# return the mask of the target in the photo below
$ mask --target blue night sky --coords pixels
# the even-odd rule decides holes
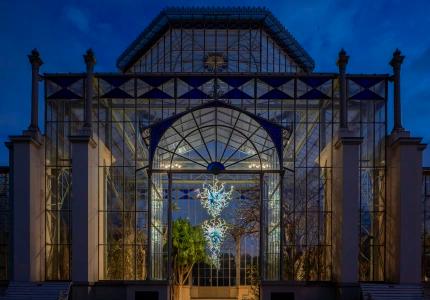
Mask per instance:
[[[14,1],[0,0],[0,35],[1,39],[0,56],[0,165],[7,165],[8,157],[7,150],[3,143],[11,135],[19,134],[29,125],[30,95],[30,66],[26,55],[35,47],[39,50],[44,61],[41,72],[80,72],[85,69],[82,56],[90,46],[95,51],[97,59],[96,71],[116,71],[115,63],[118,56],[165,6],[216,5],[249,6],[265,6],[273,12],[316,61],[316,71],[333,72],[337,69],[335,64],[338,52],[343,46],[350,56],[348,72],[361,73],[391,73],[388,63],[394,50],[398,47],[406,57],[402,72],[403,125],[415,136],[424,137],[424,142],[430,143],[430,33],[430,0],[363,0],[351,1],[339,0],[273,1],[202,0],[148,1],[115,0],[91,1]],[[430,150],[426,150],[424,164],[430,167]],[[390,105],[389,114],[392,119],[392,109]]]

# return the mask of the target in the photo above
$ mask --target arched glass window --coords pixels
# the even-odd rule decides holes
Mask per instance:
[[[157,146],[153,164],[153,169],[162,169],[207,170],[211,172],[226,170],[279,170],[279,162],[276,147],[265,129],[256,120],[244,113],[233,109],[222,107],[209,107],[190,112],[177,120],[164,134]]]

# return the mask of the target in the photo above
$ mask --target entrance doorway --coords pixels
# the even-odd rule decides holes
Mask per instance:
[[[257,286],[259,278],[272,279],[279,278],[280,273],[282,170],[281,165],[282,129],[249,113],[219,102],[212,102],[212,106],[206,105],[155,125],[146,132],[149,143],[151,167],[148,173],[150,177],[150,212],[151,218],[150,253],[151,277],[163,279],[172,278],[172,253],[172,230],[177,221],[185,220],[193,227],[201,228],[206,242],[205,246],[208,259],[197,263],[192,269],[187,283],[191,288],[191,294],[195,298],[219,296],[219,291],[229,292],[226,298],[242,297],[240,286],[247,295],[252,286]],[[227,202],[216,216],[208,210],[200,196],[202,190],[217,184],[223,186],[230,194]],[[214,247],[215,239],[219,248]],[[212,235],[217,230],[216,236]],[[210,223],[212,227],[206,227]]]
[[[226,190],[232,190],[231,198],[225,208],[220,214],[220,218],[225,221],[227,228],[225,236],[222,242],[218,268],[209,262],[198,263],[193,269],[190,282],[194,286],[209,286],[213,287],[224,286],[250,285],[258,277],[260,249],[259,245],[260,235],[260,175],[255,173],[244,174],[226,173],[216,175],[204,173],[172,173],[172,208],[173,222],[179,219],[186,219],[194,226],[200,226],[211,217],[200,201],[198,191],[216,181],[224,185]]]

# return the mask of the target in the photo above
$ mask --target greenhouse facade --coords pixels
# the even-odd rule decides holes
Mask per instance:
[[[9,137],[10,167],[0,170],[0,179],[6,204],[1,206],[5,229],[0,238],[0,279],[10,280],[6,294],[24,282],[58,283],[57,289],[68,291],[70,299],[285,299],[358,299],[377,293],[414,293],[423,296],[423,285],[430,273],[426,204],[430,199],[430,173],[422,167],[422,155],[425,145],[401,126],[400,71],[404,56],[396,49],[390,62],[394,74],[347,74],[348,55],[343,49],[333,61],[340,71],[335,73],[314,73],[314,61],[278,20],[265,8],[165,8],[117,59],[118,72],[95,73],[96,56],[90,49],[84,56],[86,71],[81,73],[39,73],[43,63],[36,49],[29,56],[32,69],[32,110],[30,126],[22,135]],[[180,221],[203,237],[204,258],[193,262],[179,298],[175,288],[182,249],[188,248],[177,235]],[[45,100],[43,132],[38,128],[38,81],[43,81]],[[388,128],[389,118],[394,120],[394,128]]]

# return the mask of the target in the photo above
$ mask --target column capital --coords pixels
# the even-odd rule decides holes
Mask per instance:
[[[36,48],[31,51],[31,52],[28,56],[29,61],[32,66],[32,67],[38,69],[42,64],[43,66],[43,62],[37,49]]]
[[[342,48],[339,53],[338,56],[337,64],[340,72],[345,72],[346,66],[347,65],[349,61],[349,57],[344,49]]]
[[[95,148],[97,146],[97,142],[95,141],[91,135],[87,134],[80,134],[82,135],[77,135],[69,136],[69,139],[70,143],[81,143],[88,144],[93,148]]]
[[[87,67],[87,71],[92,71],[96,62],[95,56],[93,51],[91,48],[87,50],[87,52],[83,55],[85,63]]]
[[[407,145],[412,146],[410,145],[416,146],[419,151],[422,151],[426,149],[427,145],[428,144],[422,143],[423,138],[419,137],[412,137],[408,131],[394,131],[388,138],[388,145],[393,149],[397,148],[399,146]]]
[[[334,145],[335,147],[335,149],[339,149],[342,145],[359,145],[362,143],[363,139],[363,137],[361,137],[353,135],[339,135],[335,141]]]
[[[404,60],[405,56],[400,53],[402,52],[398,49],[397,49],[393,52],[393,56],[390,62],[389,63],[393,68],[394,72],[396,72],[400,71],[401,66]]]

